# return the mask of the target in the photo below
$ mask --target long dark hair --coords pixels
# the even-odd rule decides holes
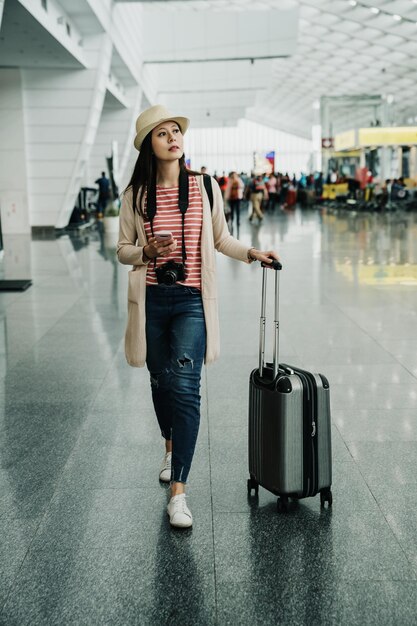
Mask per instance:
[[[142,217],[146,218],[142,208],[142,201],[145,194],[150,187],[156,188],[156,179],[157,169],[156,158],[152,150],[152,130],[146,136],[142,143],[137,160],[135,164],[131,179],[125,190],[132,188],[132,201],[133,211],[138,210]],[[189,175],[198,175],[201,173],[188,170],[185,164],[185,155],[183,154],[179,160],[180,171],[184,171]],[[137,201],[139,190],[141,190],[139,201]]]

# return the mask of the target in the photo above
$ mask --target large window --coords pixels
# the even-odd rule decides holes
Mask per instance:
[[[265,154],[275,150],[275,170],[298,175],[302,172],[308,172],[312,167],[312,141],[245,120],[240,120],[237,127],[211,128],[199,128],[193,129],[191,119],[191,126],[185,136],[185,149],[186,157],[191,159],[191,169],[198,169],[203,165],[207,167],[209,173],[220,173],[235,170],[249,173],[254,168],[254,153]]]

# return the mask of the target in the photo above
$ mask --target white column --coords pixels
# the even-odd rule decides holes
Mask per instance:
[[[117,142],[119,166],[117,183],[121,192],[125,185],[125,171],[130,158],[133,152],[137,153],[133,145],[135,130],[135,122],[140,110],[140,104],[142,96],[142,89],[138,86],[128,89],[126,94],[129,105],[128,109],[111,97],[106,98],[99,124],[94,145],[91,152],[88,169],[89,177],[85,184],[90,185],[100,176],[101,171],[107,171],[106,158],[111,155],[113,142]]]
[[[383,181],[390,178],[390,172],[391,166],[390,168],[391,160],[389,147],[383,146],[380,150],[380,164],[381,168],[380,173],[381,180]]]
[[[412,146],[410,149],[410,178],[412,178],[416,179],[417,177],[417,146]]]
[[[141,106],[143,95],[143,91],[141,85],[130,90],[132,106],[130,112],[129,123],[127,131],[125,134],[124,139],[119,148],[119,179],[120,190],[124,189],[128,183],[132,174],[133,166],[137,159],[138,153],[133,144],[136,132],[136,120],[141,111]]]
[[[22,97],[21,74],[19,69],[0,68],[0,161],[1,165],[0,172],[0,205],[2,229],[3,234],[26,234],[30,232],[29,220],[24,126],[24,114]]]

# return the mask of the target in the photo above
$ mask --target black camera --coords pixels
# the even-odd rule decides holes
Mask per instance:
[[[171,260],[164,264],[160,267],[155,269],[158,284],[172,285],[179,281],[185,281],[185,274],[184,265],[181,263],[177,263]]]

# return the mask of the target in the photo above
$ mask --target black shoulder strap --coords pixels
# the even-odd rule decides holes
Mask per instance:
[[[206,191],[209,199],[211,212],[213,209],[213,204],[214,202],[212,185],[211,181],[211,177],[207,174],[203,174],[203,180]]]
[[[182,215],[185,214],[188,208],[189,198],[189,177],[186,171],[180,169],[179,180],[179,209]]]

